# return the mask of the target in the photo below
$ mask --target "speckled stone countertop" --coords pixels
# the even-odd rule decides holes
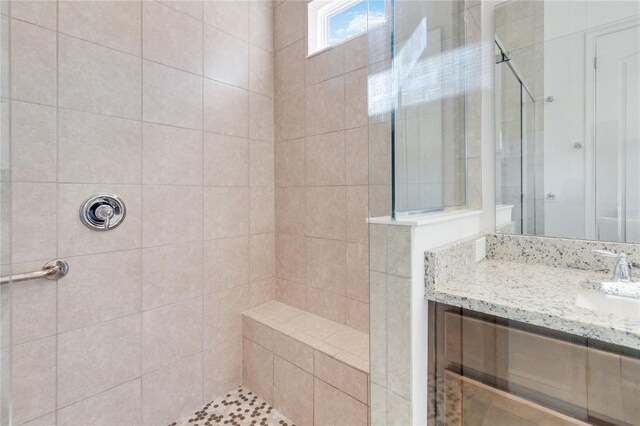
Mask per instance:
[[[593,292],[593,282],[609,281],[609,275],[593,271],[553,267],[548,265],[523,263],[506,260],[487,259],[480,262],[473,268],[461,272],[446,282],[426,286],[426,297],[430,300],[522,322],[565,332],[618,345],[640,350],[640,309],[637,316],[633,314],[608,313],[579,307],[577,303],[578,297],[588,292]]]

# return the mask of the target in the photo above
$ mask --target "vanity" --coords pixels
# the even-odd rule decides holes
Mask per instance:
[[[429,302],[429,408],[431,424],[462,425],[524,425],[599,424],[640,425],[640,299],[608,295],[599,288],[599,283],[611,281],[610,271],[616,262],[595,257],[590,251],[604,247],[615,252],[628,251],[630,259],[635,259],[637,249],[634,245],[511,235],[490,235],[468,239],[425,252],[425,294]],[[476,264],[476,250],[486,241],[487,257]]]

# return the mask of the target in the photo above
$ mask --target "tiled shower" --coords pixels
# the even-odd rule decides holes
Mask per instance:
[[[3,61],[3,133],[10,127],[10,149],[2,149],[5,189],[10,188],[10,243],[3,246],[3,273],[35,270],[51,259],[67,260],[70,272],[57,283],[42,279],[11,286],[10,307],[11,330],[3,330],[3,352],[11,354],[10,376],[11,424],[164,424],[191,416],[197,409],[246,383],[250,368],[243,364],[243,345],[267,345],[243,331],[242,313],[270,302],[272,308],[291,307],[312,328],[295,330],[306,348],[332,358],[341,353],[343,365],[368,376],[368,350],[350,350],[349,342],[326,340],[342,331],[365,343],[368,335],[368,251],[367,62],[365,34],[307,59],[306,50],[306,1],[95,1],[3,1],[2,6],[2,36],[9,61]],[[78,208],[90,195],[115,194],[126,204],[126,217],[118,227],[102,233],[86,228],[78,217]],[[290,375],[303,371],[296,361],[273,349],[273,359]],[[311,379],[340,388],[332,379],[310,371]],[[273,331],[289,337],[296,333],[266,320]],[[278,409],[274,395],[258,395]],[[328,326],[331,333],[316,335],[317,326]],[[283,407],[284,416],[304,415]],[[315,407],[330,407],[323,401],[315,401]],[[366,393],[358,403],[366,410]],[[280,370],[271,371],[275,383]]]

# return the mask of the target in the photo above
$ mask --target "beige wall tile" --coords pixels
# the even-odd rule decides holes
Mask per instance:
[[[369,142],[369,185],[381,185],[390,184],[391,180],[391,163],[389,160],[391,132],[389,123],[370,125],[368,138]],[[390,215],[387,211],[386,215]]]
[[[305,186],[305,139],[297,139],[295,140],[277,142],[275,145],[275,186]]]
[[[11,5],[10,12],[11,17],[31,23],[40,26],[54,30],[57,28],[57,3],[49,0],[43,0],[41,1],[18,1]]]
[[[58,82],[59,86],[58,95],[58,103],[60,107],[134,119],[141,119],[141,78],[142,68],[140,58],[109,49],[95,44],[62,35],[58,36]]]
[[[362,332],[369,333],[369,302],[362,302],[348,298],[346,300],[346,325]]]
[[[249,143],[248,139],[216,134],[204,133],[204,184],[212,186],[249,186]]]
[[[273,233],[253,235],[250,238],[250,257],[251,261],[250,266],[250,276],[251,282],[273,278],[275,274],[274,237]]]
[[[273,57],[274,65],[274,86],[276,97],[292,91],[304,88],[305,84],[305,43],[303,39],[276,52]]]
[[[345,72],[349,72],[367,66],[367,35],[365,34],[347,41],[344,45],[345,63]]]
[[[182,360],[172,365],[153,372],[142,377],[142,418],[143,424],[156,424],[167,423],[173,420],[185,417],[200,407],[203,401],[202,386],[194,385],[202,382],[202,352]]]
[[[274,364],[274,357],[272,352],[252,341],[244,337],[243,342],[243,385],[253,391],[269,404],[273,404],[273,386]]]
[[[166,244],[171,244],[196,241],[202,238],[202,188],[190,186],[166,186],[144,185],[143,190],[143,246],[148,247]]]
[[[161,0],[161,4],[162,3],[177,10],[181,11],[197,19],[203,19],[203,2],[198,0],[193,1],[191,0]]]
[[[274,354],[309,373],[313,374],[314,361],[313,360],[313,349],[306,344],[295,338],[276,331],[274,334]]]
[[[233,136],[248,137],[249,133],[249,96],[247,90],[232,86],[212,80],[205,79],[204,92],[204,129],[209,132],[224,134]]]
[[[194,129],[202,129],[203,108],[202,103],[202,78],[192,74],[148,61],[143,61],[143,117],[145,121]]]
[[[249,308],[250,295],[249,290],[249,285],[242,285],[242,286],[210,294],[205,296],[204,305],[204,345],[205,349],[211,348],[222,342],[241,336],[242,332],[242,312]]]
[[[202,172],[203,134],[199,131],[178,128],[147,123],[143,124],[143,184],[149,184],[202,185]]]
[[[410,227],[389,226],[387,229],[387,271],[391,274],[403,277],[411,277],[411,233],[412,231]]]
[[[347,185],[368,185],[368,150],[367,129],[365,126],[345,131],[345,158],[346,180]]]
[[[22,283],[12,287],[11,292],[11,343],[15,345],[56,334],[57,318],[56,286],[46,279],[40,279]],[[32,271],[42,267],[43,261],[38,261],[25,264],[12,264],[12,272]]]
[[[302,333],[315,339],[322,341],[342,330],[344,326],[335,322],[317,315],[307,312],[286,322],[284,324],[297,332]],[[336,353],[338,350],[336,347]]]
[[[242,338],[238,336],[228,341],[220,343],[211,349],[203,351],[203,379],[204,401],[210,401],[222,396],[231,390],[242,384],[242,358],[240,355],[242,352]]]
[[[366,220],[368,216],[368,186],[346,186],[346,239],[349,241],[365,243],[368,241],[368,226]]]
[[[239,38],[230,35],[216,28],[206,25],[204,26],[204,71],[205,77],[235,86],[245,88],[249,88],[249,46],[247,42]]]
[[[11,192],[11,259],[14,264],[31,260],[53,259],[56,255],[57,232],[56,227],[56,185],[45,183],[12,183]]]
[[[258,344],[271,351],[274,351],[274,330],[260,322],[246,316],[242,316],[242,333],[243,337],[249,339]]]
[[[276,188],[275,196],[276,208],[276,232],[299,235],[304,235],[305,231],[305,188],[297,187],[283,187],[281,188]]]
[[[368,359],[369,355],[369,338],[368,334],[362,332],[351,328],[346,327],[325,339],[325,342],[339,349],[350,353],[361,358]]]
[[[56,404],[56,357],[55,353],[56,343],[56,337],[50,337],[12,347],[11,383],[12,419],[15,424],[21,424],[55,410]]]
[[[258,141],[252,140],[250,143],[250,186],[274,186],[274,144],[271,142]]]
[[[139,122],[117,118],[65,110],[59,110],[58,115],[58,177],[61,182],[78,183],[106,183],[137,184],[141,183],[141,175],[142,127]]]
[[[370,379],[372,384],[374,383],[384,386],[386,393],[387,381],[387,324],[386,320],[387,312],[387,275],[379,272],[371,272],[370,287],[370,309],[372,313],[370,319]]]
[[[295,307],[299,309],[305,309],[306,305],[306,287],[303,285],[279,279],[276,279],[275,299],[281,302]]]
[[[367,86],[368,80],[366,67],[344,75],[345,95],[345,128],[351,128],[362,127],[367,125],[368,121]]]
[[[140,250],[133,250],[78,257],[67,258],[69,265],[69,273],[58,284],[58,333],[79,328],[140,312],[141,300],[141,293],[142,255]]]
[[[295,424],[307,425],[313,424],[313,379],[313,375],[299,368],[276,355],[274,359],[274,376],[273,405]]]
[[[274,49],[277,51],[284,47],[289,45],[301,39],[305,36],[306,18],[306,11],[307,3],[302,1],[285,1],[274,9]]]
[[[204,242],[205,294],[214,293],[218,293],[224,290],[248,284],[249,282],[249,236],[232,238],[223,238]]]
[[[141,1],[119,1],[115,2],[95,1],[60,1],[58,8],[58,27],[60,32],[134,55],[141,56]]]
[[[198,242],[182,245],[174,245],[143,249],[142,276],[143,299],[142,304],[143,310],[147,310],[196,297],[201,294],[203,286],[203,243]]]
[[[56,47],[56,34],[52,31],[13,19],[11,23],[11,73],[10,77],[11,85],[11,95],[12,99],[27,101],[47,105],[56,105],[56,72],[57,68]]]
[[[275,101],[275,137],[277,141],[289,140],[304,137],[305,135],[305,89],[298,89],[287,93],[277,97]]]
[[[306,266],[307,270],[306,275],[307,277],[306,284],[313,287],[338,294],[345,295],[346,291],[346,245],[344,241],[331,240],[315,238],[306,238],[306,247],[307,259]]]
[[[408,325],[411,321],[411,279],[387,276],[387,289],[387,346],[395,349],[387,352],[387,386],[388,390],[408,400],[411,398],[412,377],[411,372],[411,352],[410,348],[411,336],[411,329]]]
[[[274,187],[252,187],[250,190],[250,234],[269,233],[273,233],[275,228],[275,220],[274,216],[275,212],[274,197]]]
[[[275,278],[270,278],[270,279],[258,281],[250,283],[250,306],[252,307],[260,305],[266,303],[270,301],[275,300]]]
[[[131,316],[65,333],[58,335],[57,354],[58,373],[57,382],[57,391],[58,407],[62,407],[109,389],[140,376],[141,348],[141,325],[140,314]]]
[[[306,259],[306,246],[305,237],[285,234],[279,234],[276,239],[276,277],[299,283],[305,283],[306,269],[305,265]]]
[[[106,185],[58,184],[58,255],[63,257],[138,248],[142,246],[141,229],[141,194],[139,186],[121,185]],[[116,194],[123,200],[127,207],[127,215],[125,219],[118,227],[107,232],[97,232],[84,226],[78,216],[78,210],[84,201],[91,196],[103,192]]]
[[[274,91],[274,63],[273,54],[268,51],[252,45],[249,46],[249,59],[250,63],[249,72],[249,87],[250,91],[273,97]]]
[[[344,45],[337,45],[323,51],[317,53],[305,60],[305,82],[307,86],[313,84],[344,74],[345,63]]]
[[[364,426],[368,424],[368,410],[366,405],[331,386],[316,377],[314,380],[314,424],[319,426],[323,425],[330,426],[353,426],[362,425]]]
[[[141,424],[142,406],[141,381],[139,378],[132,381],[64,408],[57,412],[57,425],[68,425],[89,424],[93,425],[134,424]]]
[[[220,187],[209,187],[204,189],[204,219],[205,223],[204,228],[204,239],[210,239],[248,235],[249,231],[249,188],[243,187],[230,187],[226,188]]]
[[[370,268],[372,271],[383,272],[387,272],[387,225],[377,225],[373,224],[369,226],[370,236],[369,235],[370,241],[369,246],[370,250],[369,254],[370,264]]]
[[[28,426],[48,426],[55,425],[56,423],[56,414],[57,413],[54,412],[47,414],[38,418],[23,424],[23,425]]]
[[[307,186],[345,185],[345,136],[344,132],[337,132],[314,136],[306,137],[306,182]]]
[[[202,299],[198,297],[193,299],[173,305],[162,307],[143,313],[142,324],[143,329],[142,348],[142,369],[144,374],[168,365],[201,351],[202,347]]]
[[[306,310],[312,313],[339,323],[344,324],[346,319],[346,301],[344,296],[318,289],[307,287],[307,297]]]
[[[271,52],[273,49],[273,6],[267,2],[255,1],[249,1],[249,8],[250,34],[250,42],[254,45]]]
[[[315,84],[306,88],[305,93],[305,104],[306,130],[308,135],[320,134],[335,131],[343,130],[345,125],[345,97],[344,77],[340,76],[326,81]]]
[[[325,354],[316,350],[314,353],[314,375],[318,378],[335,387],[339,390],[366,404],[368,401],[368,375]]]
[[[339,186],[335,187],[308,187],[306,191],[306,235],[315,237],[342,240],[345,238],[345,188]]]
[[[55,182],[57,175],[56,130],[56,111],[53,107],[13,101],[11,105],[11,177],[14,182],[26,181],[39,182]],[[33,167],[35,163],[39,167]]]
[[[174,9],[157,2],[143,1],[143,58],[201,75],[203,71],[203,33],[202,22]]]
[[[271,97],[254,93],[250,93],[250,139],[269,141],[273,142],[274,138],[274,105],[273,100]]]
[[[244,40],[249,40],[249,14],[248,1],[244,0],[236,1],[204,1],[204,9],[203,16],[204,22],[228,33]]]
[[[347,280],[346,293],[347,297],[357,300],[364,303],[369,303],[369,269],[368,244],[347,242],[346,247],[346,272]]]

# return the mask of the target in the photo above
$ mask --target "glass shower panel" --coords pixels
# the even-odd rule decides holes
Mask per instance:
[[[466,153],[465,138],[465,44],[463,2],[439,1],[395,1],[392,47],[392,102],[393,184],[394,214],[400,214],[426,212],[465,204]]]

